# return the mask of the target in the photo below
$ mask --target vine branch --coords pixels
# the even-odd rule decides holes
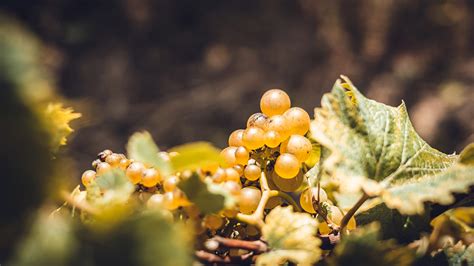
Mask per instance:
[[[345,214],[341,222],[341,224],[339,230],[341,233],[347,225],[349,221],[356,212],[365,202],[367,200],[371,197],[365,193],[364,193],[354,206]]]

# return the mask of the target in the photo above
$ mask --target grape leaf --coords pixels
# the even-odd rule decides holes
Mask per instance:
[[[410,265],[414,259],[414,252],[406,247],[400,247],[396,245],[395,241],[391,240],[384,241],[380,241],[380,228],[377,223],[373,223],[357,229],[349,235],[345,235],[340,242],[335,248],[332,256],[329,260],[329,265],[339,265],[337,266],[350,265],[352,266],[357,265],[395,265],[399,266],[404,265]]]
[[[451,192],[463,192],[474,181],[464,169],[455,169],[444,175],[435,175],[450,167],[458,157],[454,155],[447,155],[430,147],[415,131],[408,117],[407,111],[403,103],[398,107],[391,107],[366,98],[355,88],[347,78],[343,77],[344,83],[339,80],[335,83],[332,92],[323,96],[322,107],[315,110],[315,118],[311,126],[311,137],[322,145],[323,149],[322,154],[326,153],[324,149],[328,150],[330,154],[321,162],[320,167],[338,181],[342,192],[350,192],[362,190],[370,196],[384,195],[383,199],[389,207],[396,208],[403,214],[423,213],[422,202],[429,200],[434,202],[447,203],[452,201]]]
[[[320,244],[320,240],[316,236],[318,222],[307,213],[295,213],[291,206],[285,207],[278,206],[269,213],[266,218],[265,224],[262,229],[262,237],[268,244],[271,250],[267,253],[261,254],[256,261],[257,265],[281,265],[288,261],[300,265],[312,265],[320,259],[321,253],[319,248]]]
[[[460,241],[455,244],[456,245],[451,244],[444,247],[435,254],[432,262],[437,262],[436,266],[437,265],[462,266],[467,265],[469,266],[474,265],[474,242],[467,246]]]
[[[194,172],[189,178],[179,182],[178,187],[184,192],[188,199],[192,202],[205,214],[211,213],[215,213],[223,209],[232,207],[236,203],[233,197],[218,185],[202,181],[199,176]]]
[[[171,163],[173,167],[174,171],[191,170],[195,170],[201,167],[213,164],[218,165],[221,163],[220,150],[215,147],[209,143],[205,142],[194,142],[174,147],[168,151],[171,152],[175,152],[178,154],[171,157]]]
[[[163,175],[168,175],[172,172],[172,168],[170,163],[163,158],[158,155],[159,150],[152,137],[147,131],[134,133],[130,138],[127,147],[128,157],[135,160],[139,161],[152,166],[159,170]]]

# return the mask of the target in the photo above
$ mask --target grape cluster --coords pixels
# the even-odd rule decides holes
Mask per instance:
[[[255,224],[250,224],[240,221],[238,215],[251,215],[255,213],[262,201],[263,189],[260,179],[265,178],[268,189],[287,195],[286,202],[279,196],[268,197],[263,209],[267,210],[283,204],[298,205],[293,199],[299,197],[299,205],[306,212],[319,216],[321,221],[319,230],[321,234],[326,234],[342,222],[343,212],[331,203],[324,189],[317,187],[310,187],[304,175],[308,168],[310,157],[313,151],[313,144],[306,136],[310,126],[310,117],[306,111],[298,107],[291,107],[291,99],[283,90],[271,89],[262,96],[260,103],[261,112],[253,114],[249,117],[245,129],[237,129],[230,134],[227,147],[221,151],[221,164],[216,163],[203,166],[196,172],[203,181],[217,185],[234,197],[237,202],[236,206],[218,213],[203,215],[197,207],[188,200],[184,192],[179,189],[178,184],[192,175],[191,171],[186,171],[164,175],[157,169],[145,163],[128,158],[124,155],[107,150],[100,152],[97,159],[92,163],[94,170],[86,170],[82,176],[82,182],[85,187],[89,186],[97,176],[115,168],[123,170],[128,178],[136,187],[136,192],[147,208],[165,210],[172,219],[178,217],[194,229],[196,234],[204,237],[203,244],[210,235],[223,234],[228,237],[243,239],[259,239],[260,233]],[[165,160],[170,160],[176,153],[159,152],[159,156]],[[84,200],[86,195],[84,190],[75,196],[79,200]],[[356,226],[353,218],[348,225],[349,230]]]

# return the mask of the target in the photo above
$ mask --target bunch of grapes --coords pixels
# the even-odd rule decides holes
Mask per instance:
[[[97,159],[92,163],[94,170],[86,170],[82,176],[82,183],[87,188],[97,176],[115,168],[123,170],[128,178],[136,187],[136,192],[147,208],[165,210],[173,219],[180,219],[191,226],[196,234],[202,236],[202,243],[210,244],[207,239],[215,235],[241,239],[259,239],[260,233],[257,224],[250,224],[239,219],[239,215],[251,215],[255,213],[262,201],[263,187],[260,179],[264,177],[267,188],[279,194],[268,198],[262,210],[264,215],[271,209],[279,205],[290,204],[296,208],[318,216],[321,221],[319,228],[320,234],[328,234],[341,222],[343,215],[340,209],[332,204],[323,188],[309,186],[304,175],[311,163],[308,162],[313,150],[313,144],[306,136],[309,130],[311,120],[307,112],[300,107],[291,107],[291,99],[283,90],[271,89],[262,96],[260,103],[261,112],[253,114],[248,119],[246,128],[233,131],[230,135],[228,141],[229,146],[221,151],[222,163],[209,164],[195,171],[203,181],[217,185],[234,197],[237,202],[236,206],[214,214],[202,214],[196,206],[188,200],[184,192],[178,188],[179,181],[189,178],[193,173],[189,171],[180,172],[165,176],[159,170],[144,163],[128,158],[124,155],[107,150],[100,152]],[[160,152],[159,154],[165,161],[177,155],[173,152]],[[84,200],[86,196],[84,191],[77,194],[77,200]],[[351,219],[347,229],[355,228],[355,220]],[[234,250],[225,250],[229,253],[238,252]]]

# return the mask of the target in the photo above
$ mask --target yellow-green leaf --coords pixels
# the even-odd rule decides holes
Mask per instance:
[[[265,224],[262,229],[262,237],[268,244],[271,250],[267,253],[261,254],[256,261],[257,265],[282,265],[287,262],[291,262],[300,265],[312,265],[319,260],[321,255],[320,245],[320,241],[316,236],[318,222],[307,213],[298,213],[294,212],[291,206],[284,207],[278,206],[271,211],[266,217]]]
[[[347,78],[343,77],[344,82],[338,80],[335,84],[331,93],[324,95],[322,102],[322,108],[315,109],[315,118],[311,126],[311,137],[322,145],[324,155],[326,150],[329,155],[322,161],[320,166],[322,170],[338,180],[342,193],[362,190],[372,196],[384,195],[384,199],[389,207],[396,208],[403,214],[423,213],[422,203],[427,200],[442,203],[448,203],[452,201],[451,192],[463,192],[474,181],[464,169],[454,169],[443,176],[442,172],[449,168],[456,160],[457,156],[445,154],[430,147],[415,131],[410,121],[404,103],[397,107],[391,107],[366,98],[357,90]],[[350,90],[350,98],[346,93]]]
[[[151,135],[147,131],[134,133],[130,138],[127,147],[128,157],[130,158],[152,166],[160,171],[163,175],[167,175],[172,172],[172,168],[170,163],[165,158],[158,156],[159,150]]]
[[[51,103],[48,104],[44,113],[44,118],[43,118],[47,128],[51,135],[51,146],[53,150],[56,150],[59,146],[66,145],[67,138],[74,130],[70,126],[70,122],[81,117],[81,113],[75,113],[72,108],[66,108],[60,103]]]
[[[202,181],[199,176],[194,172],[189,178],[180,182],[178,186],[186,195],[189,200],[195,204],[200,210],[202,212],[206,214],[209,213],[216,213],[221,210],[225,208],[230,208],[235,204],[235,200],[232,196],[219,186],[215,184]]]
[[[198,168],[210,165],[215,164],[217,165],[221,163],[220,150],[211,144],[207,142],[194,142],[174,147],[168,151],[171,152],[176,152],[177,154],[171,157],[171,163],[173,167],[174,171],[190,170],[194,170]]]

